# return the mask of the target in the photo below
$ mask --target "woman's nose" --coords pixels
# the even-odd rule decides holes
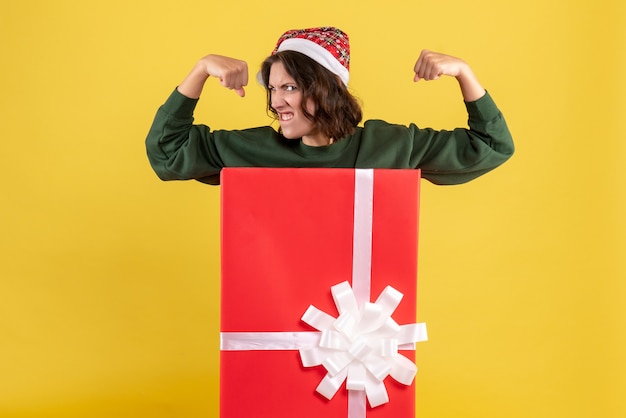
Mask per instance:
[[[275,108],[279,107],[284,104],[284,99],[283,95],[278,91],[280,90],[276,90],[272,92],[271,93],[271,105],[274,109]]]

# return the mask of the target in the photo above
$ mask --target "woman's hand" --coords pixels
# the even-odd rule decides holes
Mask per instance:
[[[179,92],[184,95],[191,98],[198,98],[208,77],[214,77],[219,79],[221,85],[236,92],[239,96],[244,97],[245,93],[244,86],[248,85],[248,66],[246,62],[241,60],[214,54],[210,54],[200,59],[189,74],[178,87]]]
[[[432,80],[436,80],[443,76],[451,76],[456,78],[460,85],[462,92],[465,101],[475,101],[484,95],[485,91],[478,81],[468,64],[464,61],[458,58],[448,55],[427,50],[423,50],[420,55],[414,67],[415,76],[414,81],[419,81],[423,79],[427,81]]]

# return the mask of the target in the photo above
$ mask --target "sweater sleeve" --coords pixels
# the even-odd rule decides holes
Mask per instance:
[[[412,166],[421,168],[423,177],[436,184],[459,184],[467,182],[476,178],[499,166],[510,158],[515,150],[512,137],[503,116],[490,95],[486,93],[482,98],[472,102],[466,102],[469,129],[460,128],[450,131],[437,131],[429,129],[420,129],[415,126],[410,127],[413,132],[413,139]]]
[[[181,180],[194,179],[211,184],[219,184],[219,171],[224,166],[215,147],[214,142],[210,140],[212,133],[206,125],[194,125],[193,113],[197,104],[198,100],[189,98],[174,90],[166,101],[158,110],[146,139],[146,149],[149,161],[153,169],[161,180]]]

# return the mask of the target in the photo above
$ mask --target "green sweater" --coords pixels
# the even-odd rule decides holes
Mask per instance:
[[[198,99],[189,99],[175,90],[159,109],[146,140],[148,158],[154,170],[162,180],[177,180],[194,179],[211,184],[219,184],[219,171],[224,167],[369,168],[394,168],[398,169],[421,168],[423,177],[436,184],[460,184],[471,180],[495,168],[507,160],[515,152],[512,138],[502,115],[488,93],[477,101],[465,103],[469,117],[469,129],[458,128],[450,131],[418,128],[414,123],[407,126],[392,124],[379,120],[369,120],[355,130],[354,134],[327,146],[313,147],[303,144],[301,140],[287,140],[269,126],[240,130],[212,130],[204,125],[193,125],[193,114]]]

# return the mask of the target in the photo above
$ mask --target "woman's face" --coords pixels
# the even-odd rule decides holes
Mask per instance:
[[[286,71],[282,62],[278,61],[273,63],[270,69],[268,88],[270,90],[271,102],[271,106],[277,113],[282,133],[285,138],[292,139],[302,138],[303,144],[314,146],[321,146],[330,144],[330,139],[319,132],[314,122],[307,118],[302,111],[302,106],[303,94],[293,78]],[[314,105],[310,99],[306,104],[307,111],[314,116],[315,109]]]

